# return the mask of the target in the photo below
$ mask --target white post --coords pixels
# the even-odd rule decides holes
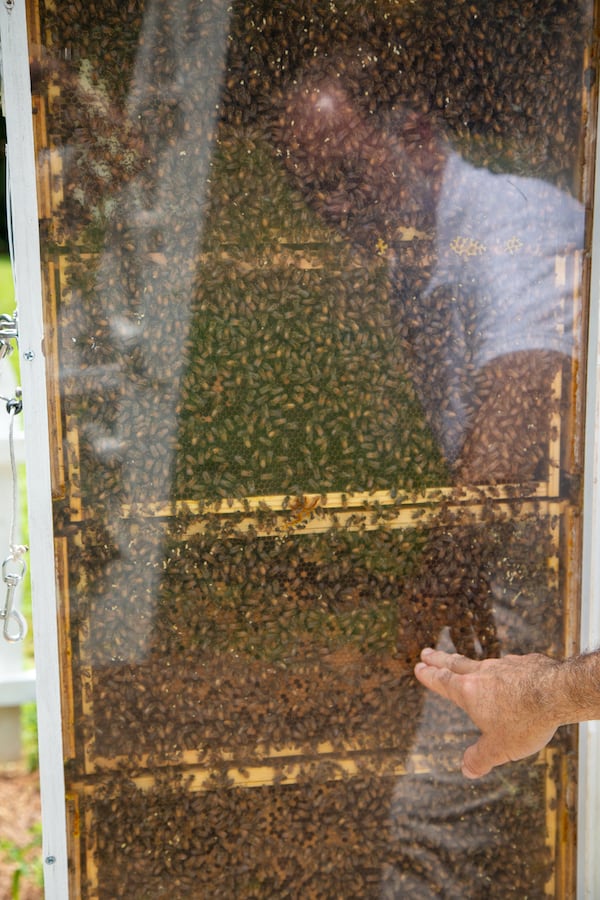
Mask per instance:
[[[25,0],[0,0],[0,40],[2,55],[3,100],[7,131],[7,151],[13,212],[14,270],[19,322],[19,337],[29,509],[29,565],[31,574],[36,672],[45,891],[47,900],[67,900],[68,892],[67,848],[57,623],[57,589],[54,563],[51,494],[49,433],[47,409],[46,373],[43,342],[42,293],[31,96],[26,20]]]
[[[600,321],[600,196],[600,145],[597,141],[596,148],[595,183],[593,207],[594,213],[591,253],[592,260],[590,294],[584,481],[582,584],[580,643],[583,651],[600,648]],[[600,855],[598,851],[598,836],[600,825],[600,722],[589,722],[580,724],[579,734],[578,845],[577,897],[581,900],[593,900],[600,897]]]

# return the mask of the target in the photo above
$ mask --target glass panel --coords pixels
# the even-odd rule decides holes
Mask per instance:
[[[539,759],[505,767],[473,785],[460,775],[461,754],[475,734],[463,714],[423,692],[411,672],[422,646],[432,644],[481,657],[533,649],[561,656],[575,647],[578,535],[585,238],[592,3],[498,2],[213,3],[190,0],[71,3],[31,0],[29,13],[53,435],[55,533],[61,590],[61,655],[73,897],[539,897],[573,890],[573,733],[564,729]]]

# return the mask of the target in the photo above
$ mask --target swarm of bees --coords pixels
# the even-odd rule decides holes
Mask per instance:
[[[40,4],[50,65],[49,139],[62,154],[64,176],[45,251],[56,275],[61,400],[72,494],[56,499],[56,531],[68,545],[68,597],[75,733],[67,774],[80,803],[83,859],[91,846],[95,862],[82,865],[81,896],[197,896],[198,885],[215,896],[412,897],[404,875],[419,869],[434,890],[439,871],[410,852],[411,838],[398,839],[391,807],[396,772],[408,767],[424,700],[410,673],[420,648],[447,627],[460,650],[492,654],[502,650],[561,649],[562,597],[547,563],[558,555],[556,512],[531,497],[552,466],[547,392],[531,413],[549,437],[509,458],[490,434],[489,483],[465,500],[436,437],[437,420],[423,410],[424,395],[438,411],[436,341],[425,368],[407,355],[407,333],[433,317],[443,343],[445,297],[433,294],[426,309],[420,296],[435,263],[435,222],[406,195],[406,217],[393,222],[376,195],[342,182],[333,207],[302,165],[291,170],[290,90],[307,70],[341,80],[359,106],[361,121],[418,122],[403,107],[428,114],[467,160],[499,171],[542,176],[574,194],[578,189],[584,28],[578,4],[565,2],[427,3],[233,3],[158,4],[153,35],[145,31],[144,2]],[[541,896],[553,865],[544,842],[545,799],[542,769],[511,771],[496,798],[482,798],[490,840],[480,858],[488,897]],[[303,762],[295,782],[245,790],[228,782],[228,760],[261,765],[292,746]],[[353,778],[333,760],[349,748],[363,756]],[[200,766],[215,773],[201,792],[185,779]],[[358,221],[343,205],[350,194],[369,212]],[[473,820],[457,856],[466,854],[482,826]],[[457,863],[456,880],[470,890],[472,873]],[[472,299],[465,285],[454,297],[467,311]],[[467,387],[477,385],[467,364],[460,376]],[[458,252],[479,252],[478,244],[456,244]],[[503,485],[511,465],[523,477]],[[517,427],[507,411],[503,437]],[[433,750],[423,770],[436,770]],[[381,160],[373,133],[373,165]]]

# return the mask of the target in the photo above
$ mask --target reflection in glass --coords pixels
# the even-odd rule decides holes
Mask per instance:
[[[578,4],[350,3],[236,4],[136,1],[124,5],[38,4],[43,30],[31,77],[48,131],[38,128],[40,182],[49,186],[42,231],[49,320],[57,322],[56,395],[65,442],[64,486],[56,485],[55,525],[63,585],[64,704],[74,725],[68,744],[69,814],[81,824],[72,892],[81,897],[439,897],[540,897],[570,871],[555,852],[557,805],[563,810],[570,736],[540,758],[467,785],[457,767],[471,728],[460,716],[422,693],[411,672],[421,646],[430,642],[478,655],[534,650],[562,654],[570,622],[565,536],[575,504],[568,490],[579,467],[570,436],[578,430],[572,373],[580,364],[584,230],[583,65],[589,10]]]

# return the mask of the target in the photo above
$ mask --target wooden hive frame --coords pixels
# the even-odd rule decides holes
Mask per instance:
[[[487,486],[464,488],[441,487],[402,497],[384,490],[351,494],[308,492],[298,499],[275,494],[207,503],[182,498],[171,504],[155,503],[122,506],[122,518],[147,518],[166,521],[186,509],[194,518],[188,533],[203,529],[206,516],[220,518],[225,524],[233,515],[239,518],[236,529],[255,529],[263,537],[323,533],[333,526],[368,531],[378,527],[378,517],[383,510],[386,527],[399,530],[430,521],[440,500],[452,504],[479,522],[485,503],[491,498],[512,517],[537,512],[556,522],[571,515],[569,501],[560,497],[560,461],[564,456],[565,424],[556,413],[551,430],[548,480],[529,485],[524,492],[523,485],[500,485],[492,490]],[[76,422],[60,420],[59,377],[55,370],[50,387],[55,455],[53,474],[56,496],[68,496],[72,527],[84,523],[87,517],[79,488],[79,437]],[[545,766],[547,777],[548,841],[555,849],[557,867],[547,890],[549,896],[555,895],[558,884],[568,884],[573,863],[563,849],[574,841],[565,841],[565,822],[571,821],[566,788],[559,789],[553,773],[557,763],[557,751],[549,750],[540,755],[539,764]],[[294,783],[308,756],[303,749],[291,746],[278,752],[271,750],[253,766],[239,765],[233,757],[226,776],[237,787],[259,787],[275,783]],[[71,781],[68,800],[76,840],[81,829],[93,860],[94,822],[89,810],[81,822],[78,797],[95,792],[98,778],[126,763],[123,758],[101,759],[86,751],[84,773]],[[62,201],[60,157],[50,153],[38,171],[38,193],[42,218],[50,220]],[[75,689],[85,698],[92,696],[93,668],[85,664],[86,634],[79,635],[82,652],[82,685],[69,684],[70,670],[63,670],[65,704],[64,735],[67,758],[74,754],[72,723],[75,712],[73,697]],[[372,753],[349,747],[342,753],[329,743],[318,744],[310,766],[326,758],[344,778],[358,772],[361,763],[377,762]],[[45,275],[49,315],[47,331],[55,348],[57,302],[67,282],[60,262],[49,262]],[[68,630],[69,614],[69,588],[66,575],[67,539],[56,538],[58,567],[63,599],[61,614]],[[212,773],[211,769],[195,765],[195,754],[183,754],[181,760],[191,774],[191,790],[205,790]],[[412,756],[407,764],[393,767],[394,774],[402,775],[409,767],[414,774],[430,772],[429,760]],[[44,102],[36,98],[35,119],[40,146],[47,146]],[[554,581],[561,576],[558,556],[548,559],[549,580]],[[571,616],[566,616],[565,646],[572,646],[576,630]],[[134,776],[134,782],[144,789],[154,784],[154,776],[148,772]],[[557,279],[568,279],[568,269],[563,260],[557,260]],[[84,715],[93,721],[93,703],[84,699]],[[560,374],[554,384],[554,395],[559,398],[563,387]],[[79,858],[75,852],[75,881],[82,879]],[[93,884],[96,874],[88,862],[86,877]],[[565,785],[568,779],[563,758],[560,785]],[[294,264],[294,256],[283,249],[286,264]],[[70,659],[70,651],[65,645],[63,661]],[[58,361],[56,349],[50,356],[50,363]],[[256,516],[267,511],[266,521]],[[385,764],[386,751],[382,749],[381,760]],[[66,453],[62,455],[64,429]]]
[[[560,464],[565,425],[555,413],[550,431],[548,479],[527,485],[510,485],[432,488],[418,494],[399,495],[394,491],[317,494],[311,491],[299,497],[274,494],[204,503],[183,498],[173,503],[154,502],[121,508],[122,519],[147,519],[166,523],[183,511],[191,515],[188,535],[203,531],[207,519],[217,518],[225,524],[235,518],[237,531],[253,529],[263,537],[320,534],[334,527],[368,532],[381,526],[382,518],[387,528],[404,529],[426,524],[434,518],[440,501],[474,522],[480,521],[489,502],[508,517],[532,514],[547,516],[556,529],[561,518],[569,514],[570,503],[560,496]],[[376,753],[349,746],[343,751],[324,741],[309,755],[303,747],[289,746],[278,751],[268,748],[262,757],[259,748],[252,763],[238,761],[232,755],[228,769],[218,771],[235,788],[259,788],[273,784],[292,784],[325,761],[330,765],[331,778],[347,778],[373,766],[402,777],[406,772],[427,774],[431,769],[429,760],[412,755],[405,764],[394,761],[394,748]],[[556,863],[546,894],[554,897],[557,884],[569,884],[573,872],[572,835],[566,840],[572,819],[568,790],[556,781],[557,765],[566,779],[567,760],[558,761],[556,751],[546,751],[538,759],[546,774],[548,844]],[[85,882],[89,891],[100,887],[93,854],[95,827],[92,812],[79,813],[80,797],[93,795],[100,780],[128,765],[125,757],[102,758],[95,755],[92,740],[85,742],[84,771],[70,781],[67,801],[74,826],[73,843],[81,834],[86,846]],[[68,419],[64,424],[66,452],[56,470],[57,495],[67,493],[71,529],[83,526],[86,520],[85,505],[79,489],[79,437],[76,423]],[[68,757],[75,754],[74,734],[70,724],[75,717],[74,693],[83,698],[81,711],[89,724],[94,722],[93,694],[94,670],[86,661],[86,633],[79,633],[81,657],[80,684],[73,685],[71,670],[63,669],[65,714],[63,734]],[[197,752],[182,752],[180,762],[190,779],[190,791],[210,790],[216,770],[197,764]],[[56,542],[62,588],[64,622],[69,622],[69,592],[66,580],[67,540],[59,536]],[[57,297],[65,282],[60,265],[48,271],[48,295]],[[132,777],[139,788],[148,789],[156,783],[149,760],[147,772]],[[80,890],[83,875],[79,853],[74,846],[74,892]],[[549,580],[554,582],[561,576],[558,555],[548,559]],[[60,429],[58,390],[56,386],[54,407],[57,441]],[[555,398],[564,390],[560,373],[552,385]],[[564,264],[559,260],[557,274],[565,272]],[[70,648],[64,647],[64,660],[70,658]],[[559,546],[558,530],[555,543]]]

